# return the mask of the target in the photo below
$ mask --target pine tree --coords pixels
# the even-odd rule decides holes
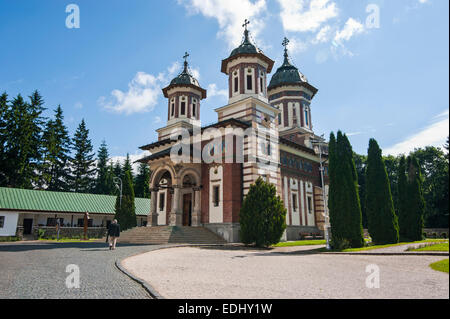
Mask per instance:
[[[382,156],[382,152],[375,139],[370,139],[369,146],[366,173],[366,209],[368,220],[368,229],[373,242],[377,244],[389,244],[398,243],[399,237],[397,216],[395,214],[389,180],[385,165]]]
[[[120,195],[119,193],[116,199],[115,212],[116,212],[115,217],[120,225],[122,230],[126,230],[137,226],[137,222],[135,210],[135,197],[132,182],[131,172],[128,169],[124,174],[122,193],[122,198],[120,201]]]
[[[135,196],[139,198],[150,198],[149,182],[150,174],[150,170],[147,164],[143,163],[141,163],[138,169],[138,173],[135,179],[134,187],[135,191]]]
[[[417,158],[413,156],[409,156],[407,160],[407,174],[408,178],[407,183],[407,220],[408,222],[405,231],[407,240],[416,241],[422,240],[424,223],[425,202],[423,197],[422,182],[422,177],[419,164]]]
[[[103,141],[98,151],[97,160],[96,171],[97,175],[96,180],[95,190],[94,190],[96,194],[103,194],[108,195],[114,193],[114,186],[112,178],[110,166],[108,165],[109,157],[107,146],[105,141]]]
[[[355,247],[362,247],[364,244],[361,209],[358,191],[358,178],[355,165],[353,158],[353,150],[346,136],[339,131],[335,140],[333,132],[330,137],[329,150],[329,167],[330,177],[329,208],[333,248],[341,249],[347,246]]]
[[[5,131],[5,145],[3,153],[5,169],[3,167],[5,184],[10,187],[23,188],[33,188],[38,182],[42,153],[42,146],[41,142],[42,134],[43,119],[41,115],[45,109],[43,106],[44,102],[37,90],[29,97],[31,102],[26,102],[20,94],[14,99],[6,114],[8,120]]]
[[[408,234],[407,229],[408,231],[408,210],[407,205],[408,201],[407,188],[406,162],[405,156],[401,156],[397,174],[398,176],[397,190],[398,194],[397,211],[398,220],[399,228],[399,233],[400,241],[407,241]]]
[[[280,240],[286,227],[286,210],[280,197],[276,195],[276,190],[275,186],[262,180],[262,178],[258,178],[256,182],[250,186],[249,191],[244,200],[240,212],[240,236],[243,243],[248,245],[254,243],[258,247],[267,247],[274,244],[277,244]]]
[[[62,109],[59,105],[55,111],[55,116],[54,120],[49,120],[46,125],[43,135],[42,141],[43,147],[43,162],[41,166],[41,183],[47,190],[56,191],[65,191],[69,189],[68,181],[69,177],[69,172],[68,165],[70,146],[70,138],[66,127],[63,122],[63,113]]]
[[[5,91],[0,97],[0,186],[6,186],[7,178],[7,160],[5,149],[7,141],[7,128],[10,114],[10,110],[8,104],[8,96]]]
[[[121,165],[120,161],[117,161],[115,165],[114,164],[113,172],[115,177],[119,177],[119,178],[123,179],[124,175],[124,171]]]
[[[95,163],[92,143],[89,138],[89,131],[86,127],[84,118],[76,130],[72,143],[72,147],[75,154],[71,161],[72,172],[71,181],[72,179],[71,186],[72,190],[76,192],[87,193],[93,190],[94,185]]]

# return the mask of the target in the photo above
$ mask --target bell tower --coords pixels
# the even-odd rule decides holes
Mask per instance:
[[[183,57],[184,61],[184,66],[182,72],[170,82],[170,84],[162,90],[165,98],[168,98],[168,110],[167,125],[163,128],[157,130],[160,140],[168,137],[173,129],[180,127],[189,129],[195,126],[200,126],[200,101],[206,98],[207,94],[206,90],[201,87],[199,83],[190,72],[188,61],[189,54],[186,52]]]

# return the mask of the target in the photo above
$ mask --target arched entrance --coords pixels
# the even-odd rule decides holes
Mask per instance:
[[[182,172],[180,181],[181,187],[181,197],[182,201],[181,205],[182,213],[182,226],[200,226],[200,186],[200,179],[199,175],[194,169],[188,169]]]

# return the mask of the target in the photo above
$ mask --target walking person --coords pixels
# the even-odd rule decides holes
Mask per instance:
[[[116,246],[117,238],[120,237],[120,226],[115,218],[112,223],[110,225],[108,230],[109,242],[109,249],[111,250],[115,250]]]

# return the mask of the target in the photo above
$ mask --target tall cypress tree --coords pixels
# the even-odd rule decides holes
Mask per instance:
[[[353,152],[350,144],[346,136],[339,131],[336,139],[333,133],[330,135],[329,150],[329,178],[330,182],[329,201],[329,210],[333,247],[338,249],[345,247],[345,241],[352,247],[362,247],[364,243],[362,224],[362,217],[357,184],[358,178],[353,158]]]
[[[373,242],[377,244],[387,244],[398,243],[399,238],[398,225],[398,221],[394,209],[389,181],[381,150],[375,139],[370,139],[369,146],[366,173],[366,204],[365,206],[368,219],[368,229]]]
[[[89,131],[86,127],[84,118],[76,130],[72,143],[72,147],[75,154],[71,161],[72,172],[71,173],[71,189],[76,192],[87,193],[93,190],[94,185],[95,163],[92,143],[89,137]]]
[[[41,183],[44,188],[53,191],[65,191],[69,189],[68,183],[69,175],[68,163],[70,147],[70,138],[66,127],[63,121],[64,118],[62,109],[59,105],[55,111],[55,118],[48,121],[43,134],[43,162],[41,166]]]
[[[399,226],[399,233],[400,241],[407,241],[408,233],[408,204],[407,185],[406,164],[406,160],[405,156],[401,156],[397,174],[398,178],[397,189],[398,196],[397,207],[396,206]]]
[[[124,172],[122,194],[122,198],[120,202],[120,192],[116,198],[115,213],[116,211],[115,217],[118,221],[121,226],[121,229],[124,230],[136,227],[137,223],[135,209],[135,197],[132,182],[131,172],[128,170]]]
[[[134,187],[135,191],[135,196],[141,198],[150,198],[149,182],[150,174],[150,170],[147,164],[143,163],[141,163],[138,169],[138,173],[135,179]]]
[[[409,156],[407,160],[407,200],[408,198],[407,207],[407,218],[408,222],[405,231],[407,240],[417,241],[422,239],[423,235],[424,220],[425,202],[423,197],[422,182],[422,177],[419,164],[417,158],[413,156]]]

